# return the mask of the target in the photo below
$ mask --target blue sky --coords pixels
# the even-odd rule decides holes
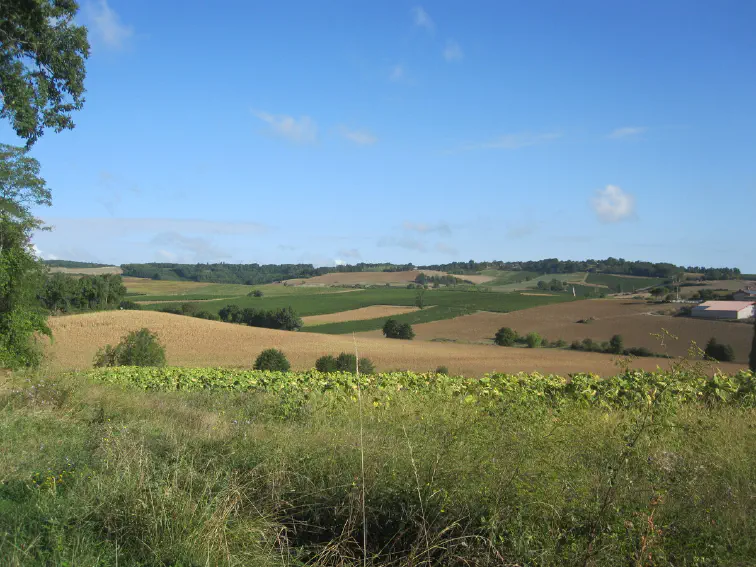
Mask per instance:
[[[222,10],[210,1],[83,0],[80,21],[89,27],[93,53],[88,63],[87,101],[72,132],[46,134],[33,149],[55,198],[53,207],[36,212],[56,228],[35,238],[43,256],[117,263],[158,261],[297,262],[323,264],[390,261],[426,264],[458,260],[622,257],[698,265],[734,266],[756,273],[753,226],[756,207],[756,3],[749,1],[490,1],[484,2],[328,1],[226,2]],[[16,142],[6,125],[0,131],[3,141]]]

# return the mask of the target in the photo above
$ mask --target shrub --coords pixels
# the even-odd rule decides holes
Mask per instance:
[[[220,320],[226,322],[237,323],[241,323],[242,311],[238,305],[230,304],[220,309],[219,314]]]
[[[582,350],[589,351],[589,352],[598,350],[599,348],[592,339],[588,338],[584,338],[581,344],[582,346]]]
[[[624,343],[622,335],[614,335],[609,342],[609,352],[616,354],[621,354],[624,350]]]
[[[582,350],[582,346],[581,342],[577,340],[573,340],[570,346],[570,349],[575,350]]]
[[[382,330],[385,337],[390,338],[395,338],[399,324],[395,319],[389,318],[384,324]]]
[[[512,329],[508,327],[501,327],[497,332],[494,338],[495,345],[504,346],[513,346],[519,337],[518,333]]]
[[[731,345],[728,344],[718,343],[714,337],[712,337],[707,344],[705,350],[705,354],[712,359],[722,362],[730,362],[734,361],[735,357],[734,351]]]
[[[335,359],[336,363],[336,371],[347,372],[354,374],[356,373],[357,363],[357,357],[353,354],[343,352]],[[375,374],[375,369],[373,363],[367,358],[359,358],[359,369],[361,374]]]
[[[552,347],[555,348],[563,348],[567,346],[567,344],[565,340],[561,339],[557,339],[556,341],[552,342]]]
[[[324,355],[317,359],[315,366],[316,370],[323,372],[336,372],[338,369],[337,361],[335,357],[331,355]]]
[[[259,290],[255,290],[249,293],[248,296],[259,298],[263,297],[265,295],[264,294],[261,290],[257,289]]]
[[[136,303],[133,301],[127,300],[125,300],[120,302],[119,307],[120,309],[127,310],[141,310],[142,308],[140,304]]]
[[[383,330],[384,337],[391,338],[410,340],[414,338],[415,334],[410,324],[406,323],[400,324],[394,319],[389,319],[384,323]]]
[[[290,368],[290,364],[283,352],[280,350],[272,348],[261,351],[255,362],[253,368],[256,370],[283,371],[288,371]]]
[[[443,365],[438,367],[437,367],[435,371],[436,374],[440,374],[449,375],[449,371],[447,367]]]
[[[397,330],[397,337],[395,338],[406,340],[412,340],[415,336],[414,331],[409,323],[403,323],[405,324],[400,324]]]
[[[630,355],[640,357],[650,357],[654,355],[648,348],[644,347],[633,347],[625,350],[624,353]]]
[[[542,337],[536,332],[530,332],[526,337],[526,341],[528,348],[537,348],[541,346],[542,341]]]
[[[119,344],[115,346],[107,345],[96,354],[94,362],[94,367],[129,366],[164,366],[166,361],[165,350],[157,336],[148,329],[143,328],[126,335]]]

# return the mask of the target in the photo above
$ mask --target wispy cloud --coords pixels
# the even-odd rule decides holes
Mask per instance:
[[[150,245],[160,247],[156,252],[158,256],[175,261],[190,261],[194,262],[225,259],[232,257],[228,252],[213,244],[209,239],[202,237],[192,237],[176,232],[164,232],[158,234],[150,240]]]
[[[360,251],[355,248],[350,249],[345,249],[339,250],[338,254],[342,257],[345,258],[359,259],[361,256]]]
[[[93,32],[95,39],[107,48],[118,50],[122,49],[126,46],[129,39],[133,36],[134,30],[132,26],[121,23],[120,16],[111,8],[106,0],[98,0],[94,1],[89,1],[85,6],[84,15],[88,22],[89,29]]]
[[[591,201],[591,205],[599,220],[605,223],[615,223],[632,218],[635,214],[635,200],[634,196],[623,191],[620,187],[612,185],[608,185],[605,189],[597,191]]]
[[[340,135],[347,140],[358,145],[372,145],[378,141],[377,137],[371,133],[363,130],[353,130],[341,125],[338,130]]]
[[[301,144],[311,144],[317,142],[317,124],[308,116],[303,116],[298,119],[287,115],[274,115],[266,112],[254,111],[254,115],[259,119],[268,124],[270,133],[294,143]]]
[[[387,236],[379,239],[377,243],[377,247],[393,247],[422,252],[427,250],[426,244],[417,239],[409,237],[403,237]]]
[[[459,149],[464,150],[496,149],[513,150],[547,143],[558,139],[562,137],[562,133],[557,132],[541,133],[534,133],[524,132],[526,133],[506,134],[489,141],[465,144]]]
[[[458,249],[455,248],[444,243],[437,243],[435,247],[436,251],[449,256],[458,256]]]
[[[428,13],[420,6],[417,6],[412,9],[413,20],[415,25],[419,27],[423,28],[432,33],[435,29],[435,25],[432,19]]]
[[[397,82],[403,80],[406,76],[406,68],[401,64],[395,64],[391,69],[389,75],[389,80],[393,82]]]
[[[638,136],[646,132],[649,129],[646,127],[635,126],[633,127],[626,127],[618,128],[614,130],[606,136],[609,139],[624,139]]]
[[[409,221],[405,221],[403,224],[403,228],[408,231],[417,232],[423,234],[437,233],[446,236],[451,236],[452,232],[451,228],[448,223],[442,222],[435,224],[418,223]]]
[[[446,61],[449,62],[461,61],[464,57],[464,54],[459,44],[456,41],[448,40],[443,51],[443,55]]]

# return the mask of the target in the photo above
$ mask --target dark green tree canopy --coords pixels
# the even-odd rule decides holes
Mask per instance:
[[[85,60],[90,55],[86,27],[73,24],[79,6],[75,0],[1,0],[0,5],[0,92],[2,99],[0,118],[8,119],[18,136],[25,139],[28,147],[34,144],[47,127],[57,132],[75,127],[70,113],[83,107],[84,99]]]
[[[26,155],[26,149],[0,143],[0,213],[8,220],[16,222],[29,222],[34,220],[30,211],[30,206],[39,205],[51,206],[51,191],[47,187],[44,179],[40,177],[40,165],[37,160]]]

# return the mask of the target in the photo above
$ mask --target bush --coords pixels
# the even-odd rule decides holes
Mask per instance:
[[[624,352],[625,354],[640,357],[650,357],[654,355],[648,348],[644,347],[633,347],[625,350]]]
[[[329,372],[336,372],[338,369],[337,361],[335,357],[331,355],[324,355],[317,359],[315,366],[316,370],[326,373]]]
[[[280,350],[272,348],[261,351],[255,362],[253,368],[256,370],[283,371],[288,371],[290,368],[290,364],[283,352]]]
[[[357,357],[353,354],[342,352],[336,359],[336,371],[347,372],[354,374],[356,373],[357,363]],[[372,362],[367,358],[359,358],[359,369],[361,374],[375,374],[375,368]]]
[[[415,334],[410,324],[406,323],[400,324],[394,319],[389,319],[385,322],[382,330],[385,337],[408,340],[414,339]]]
[[[565,348],[567,345],[566,341],[562,339],[557,339],[556,341],[552,342],[552,347],[555,348]]]
[[[621,354],[624,350],[624,343],[622,335],[614,335],[609,342],[609,352],[615,354]]]
[[[141,310],[142,306],[139,304],[129,300],[125,300],[120,302],[119,307],[120,309],[125,310]]]
[[[436,368],[435,373],[438,374],[449,375],[449,371],[447,367],[443,365]]]
[[[735,357],[734,351],[731,345],[728,344],[718,343],[714,337],[712,337],[707,344],[705,350],[705,354],[709,357],[720,362],[730,362],[734,361]]]
[[[513,346],[519,337],[518,333],[512,329],[508,327],[501,327],[497,332],[494,338],[495,344],[502,346]]]
[[[134,331],[125,336],[119,344],[115,346],[107,345],[98,351],[94,360],[94,367],[131,366],[164,366],[166,361],[165,350],[156,335],[146,328]]]
[[[248,294],[248,296],[257,297],[255,298],[260,298],[264,296],[264,294],[261,290],[257,289],[259,290],[254,290],[254,291]]]
[[[536,332],[530,332],[526,337],[526,341],[528,348],[537,348],[541,346],[542,342],[542,337]]]

